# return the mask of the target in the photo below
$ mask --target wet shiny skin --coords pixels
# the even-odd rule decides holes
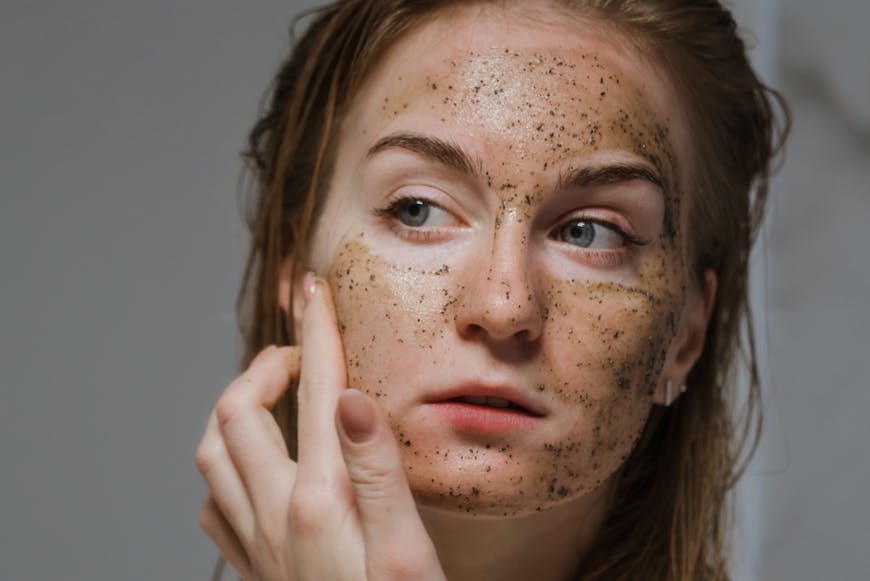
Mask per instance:
[[[332,284],[345,344],[350,384],[373,396],[383,406],[400,441],[409,481],[417,499],[429,506],[495,516],[522,514],[568,502],[588,502],[620,468],[645,424],[669,349],[678,331],[688,283],[680,224],[680,167],[687,140],[667,86],[626,49],[592,33],[578,34],[555,26],[548,36],[496,26],[448,29],[436,21],[395,46],[356,99],[342,127],[333,180],[314,240],[310,264]],[[429,412],[423,403],[436,392],[468,381],[508,382],[526,391],[548,411],[536,430],[501,436],[459,433]],[[413,152],[391,147],[370,157],[367,150],[382,137],[399,133],[432,136],[461,147],[474,161],[480,175],[467,175]],[[566,220],[580,216],[614,222],[644,242],[641,246],[601,251],[571,246],[554,235]],[[665,190],[641,180],[576,188],[560,187],[560,177],[570,170],[618,163],[643,164],[661,175]],[[446,210],[449,223],[422,241],[394,216],[376,214],[398,196],[428,198]]]

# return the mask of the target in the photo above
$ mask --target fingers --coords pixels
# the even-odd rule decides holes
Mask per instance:
[[[336,404],[339,394],[346,390],[346,376],[345,357],[329,286],[326,282],[307,275],[303,284],[306,300],[302,321],[303,362],[298,392],[298,457],[297,476],[290,505],[290,520],[294,534],[297,574],[300,579],[363,579],[365,575],[359,575],[365,565],[365,551],[359,535],[352,491],[343,461],[334,418]],[[354,575],[341,574],[342,569],[356,571]],[[336,551],[341,552],[341,559],[336,559]]]
[[[215,407],[196,459],[212,493],[201,512],[201,525],[241,575],[280,579],[291,577],[316,579],[361,578],[377,578],[440,578],[436,552],[422,524],[404,474],[399,448],[380,408],[361,392],[346,389],[347,375],[344,351],[330,290],[326,282],[306,276],[306,305],[302,322],[303,348],[268,348],[226,390]],[[298,464],[292,463],[270,409],[298,377]]]
[[[220,512],[230,520],[238,533],[244,538],[251,538],[254,527],[254,518],[248,494],[236,468],[227,450],[218,426],[217,416],[213,411],[209,417],[205,433],[196,453],[196,462],[198,469],[209,488],[212,502],[216,504]]]
[[[290,459],[280,429],[269,411],[299,374],[299,348],[291,347],[279,348],[272,346],[265,350],[252,362],[251,366],[228,387],[215,407],[215,414],[220,432],[228,453],[251,500],[252,507],[256,515],[266,514],[290,492],[295,471],[295,465]],[[234,526],[236,522],[227,514]],[[240,531],[242,538],[248,538]]]
[[[222,555],[232,566],[240,576],[247,579],[251,577],[249,559],[239,539],[213,498],[208,496],[200,512],[200,525],[203,530],[212,540],[219,549]]]
[[[205,434],[196,455],[197,464],[210,489],[210,495],[202,509],[200,517],[201,526],[220,549],[223,555],[244,578],[262,577],[264,571],[279,571],[285,568],[286,508],[293,486],[296,466],[289,457],[281,432],[270,410],[290,385],[299,378],[301,349],[296,347],[280,348],[270,346],[262,351],[252,362],[248,369],[224,391],[209,419]]]
[[[350,389],[339,396],[335,420],[336,428],[339,433],[342,453],[355,494],[367,555],[369,570],[421,567],[419,571],[403,571],[410,574],[438,569],[435,550],[418,514],[402,465],[398,445],[383,413],[374,401],[359,391]],[[423,578],[413,574],[410,578]],[[397,555],[404,562],[397,562]]]
[[[332,489],[344,469],[338,439],[334,425],[334,417],[336,402],[340,393],[346,389],[346,367],[344,353],[329,285],[324,280],[308,275],[304,284],[307,303],[303,316],[302,329],[304,349],[301,374],[298,391],[298,454],[299,486],[311,485],[318,489]]]

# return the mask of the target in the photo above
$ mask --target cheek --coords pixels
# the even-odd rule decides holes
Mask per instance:
[[[552,285],[546,311],[545,337],[548,371],[559,377],[588,377],[591,381],[571,392],[557,389],[558,395],[568,398],[580,391],[584,396],[595,400],[621,394],[651,397],[675,329],[675,301],[670,293],[659,295],[643,289],[614,283],[583,283],[565,281]],[[573,383],[566,379],[565,385]]]
[[[547,463],[543,465],[551,474],[549,482],[557,482],[556,491],[579,492],[594,489],[617,471],[633,448],[645,424],[652,405],[652,394],[659,378],[674,331],[670,295],[657,296],[645,290],[611,283],[580,283],[564,281],[552,286],[548,293],[545,329],[539,373],[538,389],[574,412],[562,415],[565,423],[558,432],[563,435],[545,447]]]
[[[439,363],[436,345],[443,338],[453,316],[450,307],[457,301],[448,283],[448,268],[445,264],[429,271],[394,265],[374,256],[368,248],[357,239],[343,242],[328,275],[332,288],[347,360],[349,384],[377,398],[384,398],[391,394],[390,386],[402,381],[412,370],[408,366],[421,365],[436,367]]]
[[[416,422],[407,414],[416,395],[415,381],[430,379],[440,370],[463,360],[456,341],[455,315],[470,297],[458,282],[463,278],[457,267],[440,266],[422,270],[384,262],[357,239],[343,242],[328,275],[332,286],[347,358],[349,384],[371,395],[382,404],[400,441],[409,481],[417,497],[428,504],[482,514],[518,514],[557,505],[587,495],[616,473],[632,449],[643,428],[652,405],[651,395],[658,379],[674,330],[672,311],[677,302],[668,292],[632,288],[614,283],[555,281],[539,295],[545,319],[536,358],[527,365],[517,365],[517,372],[557,411],[542,431],[526,440],[490,446],[453,445],[449,437],[434,438],[438,428]]]

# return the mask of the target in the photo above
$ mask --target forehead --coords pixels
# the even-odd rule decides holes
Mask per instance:
[[[603,162],[615,152],[627,152],[647,160],[676,186],[687,183],[686,164],[689,149],[687,125],[671,85],[650,59],[616,33],[614,27],[566,13],[526,12],[508,7],[464,7],[432,17],[399,40],[384,56],[352,103],[343,123],[343,146],[355,139],[363,149],[389,133],[411,130],[436,134],[467,147],[480,156],[502,158],[501,166],[511,165],[504,160],[507,151],[513,168],[534,167],[534,172],[597,155]]]

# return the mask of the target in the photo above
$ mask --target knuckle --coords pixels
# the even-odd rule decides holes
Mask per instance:
[[[350,478],[356,486],[356,494],[370,500],[377,500],[392,496],[398,488],[396,477],[389,468],[377,465],[354,465],[348,467],[348,473]]]
[[[201,475],[205,476],[209,473],[216,462],[217,455],[213,446],[208,446],[205,444],[201,444],[196,451],[195,456],[195,461],[197,468]]]
[[[206,502],[201,508],[198,519],[200,528],[207,533],[211,532],[215,527],[217,520],[216,516],[214,513],[214,508],[210,503]]]
[[[223,426],[230,422],[246,404],[248,398],[238,391],[233,389],[231,385],[219,399],[215,406],[215,413],[217,417],[219,425]]]
[[[325,517],[329,512],[331,500],[322,494],[301,493],[297,492],[291,498],[288,509],[291,526],[297,534],[309,535],[323,530]]]

